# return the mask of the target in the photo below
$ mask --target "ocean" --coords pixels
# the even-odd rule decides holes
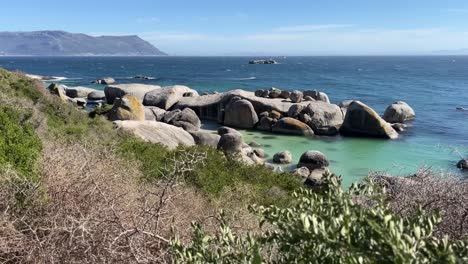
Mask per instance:
[[[333,137],[316,137],[312,138],[272,134],[255,131],[243,131],[246,142],[257,141],[272,158],[274,153],[284,150],[291,151],[296,162],[306,150],[319,150],[329,158],[331,171],[342,176],[346,185],[365,176],[371,171],[379,171],[397,175],[408,175],[423,167],[455,173],[461,177],[468,176],[456,169],[456,164],[462,157],[468,157],[468,111],[457,110],[457,106],[468,109],[468,56],[457,56],[351,57],[274,57],[280,64],[272,65],[248,65],[249,60],[270,58],[252,57],[4,57],[0,56],[0,67],[10,70],[18,70],[32,74],[63,77],[61,82],[68,86],[87,86],[103,90],[104,86],[89,84],[94,79],[111,76],[121,83],[142,83],[164,85],[179,84],[186,85],[200,92],[221,92],[238,88],[249,90],[271,88],[307,90],[314,89],[326,92],[333,104],[346,99],[356,99],[365,103],[381,114],[390,103],[400,100],[406,101],[416,111],[416,118],[398,140],[392,140]],[[152,76],[153,80],[138,80],[131,78],[137,75]]]

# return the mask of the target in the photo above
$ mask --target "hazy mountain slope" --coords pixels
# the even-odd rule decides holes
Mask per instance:
[[[37,31],[33,32],[0,32],[0,54],[7,55],[122,55],[126,56],[131,55],[167,55],[152,45],[137,36],[109,36],[93,37],[88,35],[76,33],[70,33],[62,31]]]

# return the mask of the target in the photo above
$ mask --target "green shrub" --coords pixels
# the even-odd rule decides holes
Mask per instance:
[[[353,185],[348,192],[341,189],[341,180],[335,176],[324,175],[324,186],[319,192],[303,189],[293,194],[296,201],[293,206],[288,208],[254,206],[250,209],[260,216],[261,227],[265,224],[269,224],[269,228],[258,234],[239,235],[232,231],[226,223],[222,222],[219,232],[212,236],[205,233],[200,225],[194,224],[194,233],[192,242],[185,247],[176,236],[171,242],[176,262],[191,263],[391,263],[466,263],[468,259],[468,247],[466,242],[435,238],[433,231],[441,219],[436,215],[424,215],[422,211],[411,217],[399,217],[392,214],[384,202],[382,192],[370,181],[360,185]]]
[[[186,175],[184,180],[188,183],[194,185],[205,193],[214,197],[219,197],[228,188],[235,188],[237,186],[249,186],[249,197],[243,197],[252,202],[267,204],[274,204],[287,203],[290,199],[286,194],[291,192],[301,186],[299,180],[287,173],[275,173],[271,171],[263,166],[249,166],[238,161],[226,159],[223,153],[213,148],[200,146],[188,147],[179,147],[177,150],[171,151],[161,145],[145,142],[130,137],[121,143],[119,148],[119,152],[128,158],[133,158],[139,161],[141,165],[141,169],[144,175],[144,180],[149,181],[161,179],[164,173],[163,167],[178,159],[180,155],[190,153],[196,156],[201,153],[206,154],[204,161],[197,164],[195,168]],[[274,193],[277,189],[281,193]]]
[[[33,178],[36,177],[37,171],[37,160],[41,153],[42,146],[41,141],[35,132],[34,128],[28,123],[31,113],[22,109],[16,109],[4,106],[0,106],[0,167],[10,166],[17,172],[24,176]]]

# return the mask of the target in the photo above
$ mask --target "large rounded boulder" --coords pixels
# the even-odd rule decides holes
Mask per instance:
[[[398,134],[390,124],[384,120],[371,108],[363,103],[359,101],[353,101],[348,107],[346,115],[343,124],[340,129],[340,132],[344,135],[349,136],[372,137],[385,138],[390,139],[394,139],[398,138]]]
[[[217,149],[221,150],[227,154],[232,154],[239,153],[242,151],[243,145],[243,140],[240,134],[236,133],[228,133],[221,135],[221,136],[217,146]]]
[[[161,122],[149,121],[130,121],[115,121],[114,123],[117,127],[117,129],[127,132],[138,138],[139,138],[147,142],[156,143],[166,146],[169,149],[174,149],[181,145],[190,146],[194,146],[195,142],[192,136],[187,132],[180,128],[167,124]]]
[[[219,142],[221,137],[219,135],[208,132],[200,131],[191,131],[190,133],[194,139],[196,144],[199,145],[208,146],[212,147],[217,148]]]
[[[405,102],[401,101],[398,101],[388,106],[384,113],[383,118],[386,121],[392,123],[403,123],[407,121],[412,120],[415,118],[415,113],[413,109]]]
[[[176,85],[172,86],[168,86],[153,90],[145,94],[143,101],[144,106],[155,106],[167,110],[177,103],[178,103],[181,98],[186,97],[191,97],[198,96],[198,92],[186,86],[180,85]]]
[[[251,102],[244,99],[239,99],[241,100],[236,100],[232,102],[227,106],[225,110],[224,125],[236,127],[240,128],[251,129],[257,124],[259,120],[256,112]]]
[[[273,161],[274,163],[283,164],[288,164],[292,162],[292,155],[290,151],[283,151],[276,153],[273,157]]]
[[[313,102],[306,107],[303,112],[305,114],[311,118],[305,118],[304,121],[314,130],[315,134],[320,135],[335,135],[339,133],[339,130],[344,121],[344,117],[342,112],[340,108],[336,105],[322,102]]]
[[[112,121],[119,120],[124,120],[145,121],[145,109],[141,102],[134,96],[130,95],[126,95],[121,98],[116,99],[112,108],[107,114],[108,119]]]
[[[313,130],[306,124],[296,119],[288,117],[286,117],[277,121],[272,127],[272,132],[277,133],[287,134],[300,135],[310,136],[314,134]]]
[[[318,169],[323,169],[328,167],[329,165],[329,161],[325,155],[322,152],[318,151],[307,151],[301,155],[297,168],[306,167],[311,171]]]
[[[165,113],[163,119],[166,123],[171,124],[175,126],[180,127],[187,131],[197,131],[199,130],[201,126],[201,122],[199,118],[193,110],[189,108],[186,108],[181,111],[182,110],[178,109],[168,112]]]
[[[116,98],[121,98],[125,95],[132,95],[136,97],[142,103],[144,98],[145,94],[156,89],[161,89],[161,87],[155,85],[133,84],[121,84],[119,85],[112,85],[106,86],[104,90],[107,101],[109,104],[113,104]]]

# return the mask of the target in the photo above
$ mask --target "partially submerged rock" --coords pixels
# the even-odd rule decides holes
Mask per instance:
[[[73,98],[87,98],[90,93],[95,92],[101,92],[98,90],[86,87],[78,86],[76,87],[66,87],[65,89],[65,93],[68,97]]]
[[[124,131],[133,135],[136,137],[148,142],[154,143],[158,143],[165,146],[169,149],[175,149],[179,145],[192,146],[196,144],[192,136],[187,132],[181,128],[160,122],[150,121],[115,121],[117,129]]]
[[[349,106],[342,126],[341,127],[340,131],[343,135],[352,136],[359,136],[378,137],[383,138],[394,139],[398,138],[398,133],[393,129],[391,125],[384,120],[372,109],[368,106],[359,101],[353,101]]]
[[[240,153],[242,151],[243,145],[243,141],[241,136],[237,133],[228,133],[221,135],[219,142],[217,146],[218,149],[223,151],[224,152],[228,155]]]
[[[170,86],[164,87],[147,92],[144,96],[143,103],[146,106],[155,106],[167,110],[177,103],[181,98],[186,97],[191,97],[198,96],[198,92],[186,86],[180,85]]]
[[[223,127],[219,127],[217,131],[218,133],[218,135],[222,136],[222,135],[230,133],[234,133],[239,135],[240,137],[241,135],[241,133],[236,130],[236,129],[225,126],[221,126]]]
[[[272,128],[276,121],[272,118],[264,116],[264,117],[261,118],[257,125],[257,130],[265,131],[270,132],[271,132]]]
[[[306,124],[300,121],[293,118],[287,117],[286,117],[279,120],[272,127],[272,132],[285,134],[302,135],[309,136],[314,135],[314,133],[312,129]]]
[[[301,155],[299,162],[297,166],[298,168],[305,167],[306,167],[311,171],[318,169],[323,169],[328,167],[329,166],[329,162],[327,158],[322,152],[318,151],[307,151]]]
[[[303,121],[313,129],[315,134],[320,135],[334,135],[338,134],[341,126],[343,124],[344,118],[343,114],[341,110],[337,105],[321,102],[312,102],[302,111],[310,117],[310,120],[303,119],[305,120]]]
[[[190,131],[189,133],[191,134],[194,139],[196,144],[199,145],[209,146],[212,147],[217,148],[218,144],[220,140],[221,136],[214,134],[210,132],[200,131]]]
[[[273,158],[273,162],[275,163],[284,164],[288,164],[292,162],[292,155],[290,151],[282,151],[275,154],[274,154]]]
[[[112,121],[119,120],[128,120],[145,121],[145,109],[141,102],[134,96],[130,95],[126,95],[122,98],[118,98],[114,103],[113,107],[107,114],[108,119]]]
[[[121,98],[125,95],[132,95],[136,97],[140,102],[144,102],[143,101],[145,94],[156,89],[160,89],[161,87],[156,85],[134,84],[122,84],[118,85],[111,85],[107,86],[104,90],[108,104],[113,104],[116,98]]]
[[[248,100],[242,99],[241,100],[237,100],[230,104],[228,106],[225,111],[224,124],[230,126],[249,129],[254,127],[258,122],[258,117],[252,104]]]
[[[91,91],[87,96],[87,99],[90,100],[101,100],[106,99],[105,92],[100,90],[93,90],[95,91]]]
[[[110,77],[106,77],[106,78],[99,79],[92,81],[92,83],[99,84],[110,85],[115,83],[116,82],[115,79],[114,79]]]
[[[468,159],[464,159],[460,160],[457,164],[457,168],[464,170],[468,170]]]
[[[405,102],[401,101],[398,101],[388,106],[384,113],[383,118],[386,121],[390,123],[403,123],[407,121],[413,120],[415,117],[415,113],[413,109]]]

